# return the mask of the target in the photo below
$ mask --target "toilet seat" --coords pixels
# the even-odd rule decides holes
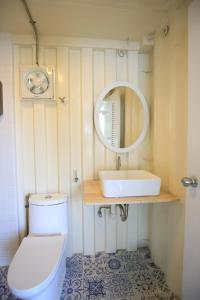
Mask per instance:
[[[26,297],[30,297],[39,293],[46,287],[55,275],[58,269],[59,265],[61,259],[63,254],[66,237],[65,235],[59,235],[57,236],[29,236],[24,238],[13,259],[9,268],[8,273],[8,284],[11,290],[17,297],[21,298]]]

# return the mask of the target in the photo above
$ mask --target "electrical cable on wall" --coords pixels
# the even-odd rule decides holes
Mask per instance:
[[[38,31],[36,25],[36,20],[35,22],[32,16],[29,8],[27,4],[26,0],[21,0],[22,3],[25,9],[29,19],[29,21],[32,26],[34,34],[35,39],[36,53],[36,63],[39,67],[39,40]]]

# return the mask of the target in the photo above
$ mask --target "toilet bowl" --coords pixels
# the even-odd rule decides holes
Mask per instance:
[[[16,253],[9,267],[7,279],[10,290],[15,296],[22,299],[39,300],[55,300],[60,299],[65,273],[65,266],[67,234],[67,226],[65,220],[67,213],[65,209],[66,207],[66,199],[62,196],[58,194],[44,195],[39,194],[41,196],[35,195],[29,200],[29,206],[31,225],[29,235],[23,239],[21,244]]]

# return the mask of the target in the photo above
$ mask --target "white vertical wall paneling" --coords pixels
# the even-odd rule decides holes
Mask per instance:
[[[122,58],[116,55],[116,50],[109,49],[75,48],[68,49],[64,47],[52,48],[40,48],[40,64],[53,65],[57,67],[57,79],[56,84],[57,98],[66,96],[66,103],[53,103],[48,101],[28,102],[19,101],[19,64],[34,64],[35,48],[25,46],[18,54],[18,47],[15,47],[16,106],[17,150],[17,159],[18,185],[23,188],[18,190],[21,210],[20,222],[22,232],[25,228],[24,195],[29,192],[64,191],[69,195],[69,245],[68,254],[84,251],[85,254],[93,254],[99,251],[113,252],[117,249],[135,250],[137,246],[137,238],[139,244],[143,245],[148,238],[148,206],[142,207],[130,206],[128,222],[123,223],[119,216],[119,210],[112,206],[112,217],[108,212],[104,213],[102,219],[97,216],[98,207],[83,207],[81,189],[82,175],[84,180],[98,177],[98,169],[116,169],[116,154],[106,149],[99,140],[93,126],[93,106],[104,86],[115,80],[127,80],[136,83],[138,76],[138,54],[134,51],[130,51]],[[128,155],[121,155],[122,163],[122,168],[136,168],[141,162],[140,152]],[[73,182],[75,169],[79,178],[78,183]],[[148,78],[143,84],[147,84]]]
[[[106,225],[105,223],[106,231],[106,252],[111,253],[116,251],[116,233],[117,235],[116,228],[116,207],[112,205],[111,212],[111,216],[108,210],[105,213],[106,221],[105,219]],[[105,83],[106,85],[116,80],[116,50],[105,49]],[[106,149],[105,154],[105,168],[108,169],[116,169],[116,153],[113,152],[108,149]]]
[[[147,54],[140,54],[139,57],[139,68],[138,66],[139,74],[139,87],[144,95],[148,103],[150,109],[151,95],[152,75],[152,70],[151,55]],[[141,155],[141,159],[140,164],[141,169],[151,170],[152,168],[152,157],[151,136],[151,131],[149,130],[145,138],[145,139],[140,148]],[[150,126],[151,128],[151,123]]]
[[[15,143],[14,120],[14,108],[13,97],[14,93],[13,88],[13,67],[12,44],[10,34],[0,33],[0,77],[3,84],[3,115],[0,116],[0,138],[1,142],[0,153],[0,266],[4,266],[9,264],[19,244],[18,235],[17,203],[17,192],[15,162]]]
[[[105,63],[104,58],[104,51],[100,50],[95,50],[94,53],[94,59],[93,57],[94,64],[93,68],[94,76],[94,105],[97,99],[97,98],[104,87],[104,76],[105,72],[104,67]],[[97,214],[98,207],[95,207],[95,250],[96,252],[105,250],[105,214],[103,211],[103,215],[100,219]],[[94,173],[95,171],[95,178],[99,177],[98,176],[98,170],[103,169],[104,169],[105,165],[104,154],[105,150],[104,147],[98,138],[96,132],[94,134],[94,150],[95,168]]]
[[[72,233],[71,222],[72,224],[71,215],[71,201],[70,180],[71,176],[70,169],[70,133],[69,110],[70,102],[69,98],[68,75],[69,64],[68,59],[69,51],[64,47],[58,47],[57,50],[57,99],[59,100],[58,97],[66,97],[65,103],[58,101],[57,108],[58,136],[58,166],[59,164],[58,173],[58,181],[59,185],[58,189],[60,193],[61,192],[67,193],[68,201],[67,211],[68,221],[68,233],[67,254],[69,257],[72,253]]]
[[[148,54],[139,54],[138,77],[138,84],[140,89],[144,95],[148,103],[150,103],[150,99],[151,95],[150,93],[151,89],[150,85],[151,83],[151,75],[152,77],[151,70],[152,72],[151,63],[151,56]],[[149,244],[150,234],[149,230],[150,226],[150,204],[140,204],[138,207],[138,246],[145,246]],[[141,169],[150,170],[150,161],[152,157],[151,151],[150,136],[150,132],[148,132],[145,139],[141,145],[139,150],[140,158],[139,164]]]
[[[22,133],[22,138],[23,160],[23,178],[24,196],[35,191],[35,163],[34,142],[34,125],[33,118],[34,120],[33,111],[33,105],[32,101],[21,101],[21,111]],[[21,48],[20,51],[20,64],[23,65],[32,65],[33,57],[33,51],[32,47],[28,47],[30,48]]]
[[[36,192],[38,193],[47,192],[47,174],[46,153],[46,130],[45,117],[46,119],[44,105],[41,101],[41,103],[34,103],[34,123],[35,145],[35,157],[36,179]]]
[[[149,245],[150,233],[150,205],[148,204],[139,204],[138,206],[137,213],[138,219],[137,217],[138,223],[137,228],[138,226],[138,246],[145,246]]]
[[[105,72],[104,68],[105,64],[104,57],[104,51],[99,50],[95,50],[97,51],[94,51],[94,64],[93,68],[94,76],[94,106],[100,93],[105,86],[105,77],[104,79]],[[95,130],[94,137],[94,144],[95,154],[94,152],[95,158],[95,177],[97,180],[98,176],[98,171],[102,168],[104,168],[105,160],[104,154],[105,150],[105,149],[104,145],[100,142]]]
[[[44,101],[40,101],[38,102],[34,101],[34,128],[35,150],[35,168],[36,186],[36,190],[35,192],[39,193],[43,192],[47,192],[47,164],[46,157],[47,159],[46,137],[46,121],[45,106]],[[44,62],[44,50],[41,46],[40,51],[40,64],[42,65]],[[35,53],[34,51],[33,61],[35,61]]]
[[[33,124],[34,126],[33,106],[32,102],[25,102],[24,104],[23,102],[22,117],[22,130],[23,152],[23,178],[24,194],[33,193],[35,192],[35,163],[34,142],[34,129]]]
[[[105,49],[105,85],[107,85],[112,82],[115,81],[116,81],[116,50]],[[113,152],[108,149],[106,149],[105,152],[105,165],[106,169],[115,169],[116,167],[116,153]]]
[[[83,48],[81,52],[82,62],[82,77],[81,75],[82,83],[82,151],[83,173],[83,180],[93,179],[94,173],[94,166],[93,143],[93,89],[93,50],[90,48]],[[90,255],[95,253],[94,237],[94,207],[90,206],[83,206],[84,218],[84,255]]]
[[[58,111],[58,118],[57,116],[58,124],[58,148],[59,170],[59,192],[65,192],[70,193],[70,179],[69,181],[70,173],[70,148],[69,150],[70,144],[69,137],[70,133],[69,126],[69,109],[70,103],[68,85],[68,49],[64,48],[65,47],[61,47],[57,49],[57,89]],[[65,103],[59,102],[59,97],[65,97]]]
[[[126,249],[127,247],[127,220],[126,222],[122,222],[120,216],[120,212],[118,207],[117,209],[117,249]],[[121,56],[117,55],[117,80],[127,81],[127,55],[125,52],[123,57],[119,57]],[[126,153],[120,155],[121,159],[121,168],[123,169],[127,169],[128,167],[128,154]]]
[[[20,59],[20,47],[15,45],[14,50],[14,70],[15,82],[14,80],[15,88],[15,120],[16,120],[15,124],[16,146],[16,163],[17,183],[18,189],[17,187],[18,207],[18,211],[19,229],[20,239],[24,238],[25,233],[26,223],[26,216],[24,206],[23,182],[23,155],[22,138],[21,133],[22,129],[21,118],[21,111],[20,90],[20,75],[19,71]]]
[[[138,52],[134,51],[128,51],[127,56],[128,54],[128,81],[134,84],[134,85],[138,86],[138,77],[139,57]],[[128,160],[129,169],[137,169],[139,166],[139,151],[137,150],[133,151],[135,152],[130,152],[129,155],[129,162]]]
[[[152,233],[151,240],[151,248],[152,258],[157,265],[161,266],[162,270],[167,273],[167,266],[166,262],[167,252],[167,228],[165,225],[167,222],[168,209],[168,205],[163,203],[164,204],[156,204],[158,205],[151,204],[153,205],[152,214],[152,229],[156,227],[156,230],[152,230],[151,235]]]
[[[23,208],[25,221],[25,225],[27,220],[26,215],[26,210],[24,206],[25,204],[25,198],[28,193],[34,192],[35,188],[35,164],[34,141],[33,118],[33,108],[32,110],[33,105],[31,102],[23,101],[21,100],[21,96],[20,94],[21,109],[21,121],[22,125],[21,130],[21,138],[23,157],[23,162],[22,166],[23,174],[23,184],[22,182],[23,190]],[[20,65],[32,65],[33,61],[33,47],[22,47],[20,50]]]
[[[69,70],[70,74],[69,76],[70,80],[70,87],[69,85],[70,93],[70,126],[71,132],[70,136],[71,156],[71,170],[72,206],[72,232],[73,252],[78,253],[82,252],[83,248],[83,231],[82,208],[81,177],[82,172],[81,167],[81,154],[82,150],[81,139],[81,80],[81,65],[80,50],[76,49],[70,49],[70,66]],[[79,179],[78,182],[74,182],[75,170]]]
[[[127,247],[128,250],[136,250],[137,248],[138,236],[137,237],[138,227],[138,205],[129,205],[129,215],[127,223],[127,230],[128,230],[127,234],[128,238]],[[128,51],[128,81],[138,86],[138,52],[134,51]],[[138,167],[139,159],[139,155],[137,150],[129,153],[128,163],[129,169],[137,169]]]
[[[45,103],[46,125],[46,133],[47,161],[47,188],[48,192],[54,192],[58,191],[58,148],[57,125],[57,107],[56,102],[48,101]],[[44,62],[46,66],[47,66],[51,65],[56,67],[57,59],[56,53],[56,49],[52,48],[48,49],[48,48],[44,50]]]
[[[33,51],[32,47],[21,47],[20,50],[20,65],[32,65],[33,63]]]
[[[124,56],[122,57],[121,58],[118,54],[117,57],[117,65],[116,76],[118,81],[127,81],[127,63],[128,57],[127,59],[127,54],[128,53],[124,52]],[[120,155],[121,159],[121,164],[122,164],[121,168],[124,169],[126,169],[128,166],[128,154],[126,153],[127,154],[122,154]]]

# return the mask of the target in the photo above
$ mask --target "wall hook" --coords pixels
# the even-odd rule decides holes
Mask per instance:
[[[77,174],[77,170],[74,170],[74,182],[78,182],[79,179]]]
[[[65,103],[66,103],[66,97],[65,96],[63,97],[59,97],[60,102]]]

